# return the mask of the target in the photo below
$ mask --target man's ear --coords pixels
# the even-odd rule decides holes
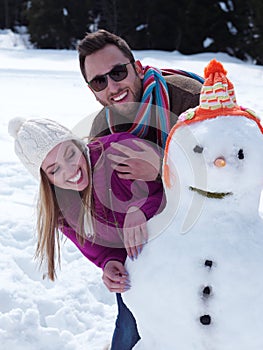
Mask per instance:
[[[140,79],[143,79],[144,77],[144,70],[142,65],[140,61],[138,60],[137,59],[134,63],[135,69]]]

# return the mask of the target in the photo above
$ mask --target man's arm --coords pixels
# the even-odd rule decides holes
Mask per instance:
[[[202,84],[196,80],[192,78],[179,75],[170,75],[165,78],[167,85],[169,94],[170,108],[171,113],[170,117],[171,127],[176,123],[179,115],[184,112],[189,108],[193,108],[199,105],[200,94],[202,86]]]

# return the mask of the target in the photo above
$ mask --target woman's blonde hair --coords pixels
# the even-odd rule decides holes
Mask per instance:
[[[55,262],[57,253],[57,260],[60,267],[60,238],[59,229],[65,224],[65,220],[58,196],[58,192],[67,192],[67,190],[59,189],[55,186],[51,184],[47,176],[44,171],[40,169],[41,178],[40,181],[39,194],[37,208],[37,223],[38,241],[35,256],[40,262],[40,267],[44,262],[47,266],[47,272],[48,278],[54,281],[56,274],[56,269]],[[91,170],[87,161],[89,181],[89,184],[86,189],[79,193],[81,204],[79,208],[77,221],[76,219],[78,230],[74,227],[77,239],[81,245],[84,245],[86,239],[86,235],[84,231],[84,219],[85,211],[93,212],[92,188],[91,183]]]

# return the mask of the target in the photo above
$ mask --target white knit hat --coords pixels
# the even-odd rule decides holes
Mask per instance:
[[[84,143],[68,129],[56,122],[48,119],[35,119],[27,120],[18,117],[9,121],[8,130],[9,134],[14,137],[15,141],[14,147],[16,154],[24,165],[35,178],[39,179],[41,166],[48,153],[56,146],[61,143],[68,140],[77,140],[80,144]]]

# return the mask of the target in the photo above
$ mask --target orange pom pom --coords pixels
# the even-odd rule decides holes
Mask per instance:
[[[224,68],[222,64],[214,59],[209,62],[209,64],[205,67],[204,72],[204,76],[206,80],[209,76],[209,75],[217,72],[219,73],[223,73],[225,76],[227,73],[227,72]]]

